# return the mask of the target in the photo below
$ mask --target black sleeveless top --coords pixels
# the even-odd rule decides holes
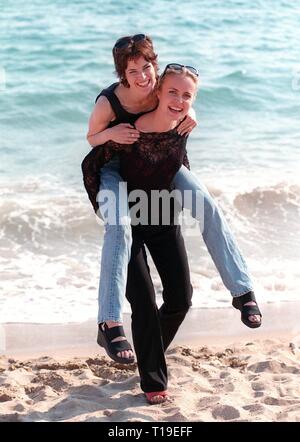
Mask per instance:
[[[119,84],[118,82],[111,84],[108,88],[102,90],[96,98],[95,103],[96,103],[100,96],[105,96],[108,100],[111,106],[116,118],[115,120],[109,123],[108,127],[112,127],[121,123],[128,123],[133,125],[138,118],[146,112],[141,112],[136,114],[128,112],[122,105],[114,91]]]
[[[137,177],[133,178],[131,172],[136,166],[133,165],[134,160],[139,162],[139,167],[146,171],[148,165],[148,173],[150,164],[147,159],[147,155],[163,150],[157,144],[162,137],[166,141],[163,143],[164,151],[165,168],[164,172],[160,169],[161,165],[159,157],[151,156],[155,159],[151,166],[152,174],[151,182],[146,185],[147,189],[154,185],[153,189],[160,189],[164,188],[168,189],[171,181],[182,164],[189,168],[189,164],[185,148],[186,141],[186,137],[181,137],[175,130],[162,133],[141,133],[140,137],[138,142],[131,145],[126,144],[124,145],[109,141],[107,143],[92,148],[81,164],[84,185],[93,208],[96,213],[99,207],[96,199],[100,186],[100,169],[109,161],[110,161],[116,152],[121,153],[121,166],[123,179],[130,181],[130,189],[137,185],[141,185],[141,189],[145,188],[141,182],[137,183]],[[106,89],[102,90],[95,100],[96,103],[98,98],[103,95],[108,99],[117,119],[109,123],[109,128],[121,123],[128,123],[134,125],[135,121],[146,112],[135,114],[129,113],[124,109],[114,91],[119,83],[114,83]],[[152,135],[152,142],[149,143],[146,155],[142,160],[143,166],[141,163],[141,157],[139,153],[139,146],[143,141],[150,142],[149,135]],[[173,153],[173,161],[168,161],[167,152],[171,153],[171,149]],[[165,173],[167,168],[170,173]],[[165,166],[169,163],[169,168]]]

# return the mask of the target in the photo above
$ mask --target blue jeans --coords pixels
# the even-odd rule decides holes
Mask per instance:
[[[193,217],[197,219],[199,215],[196,209],[197,199],[201,199],[200,204],[204,209],[204,219],[198,219],[205,244],[226,288],[230,291],[233,297],[238,297],[253,289],[251,279],[245,262],[222,213],[210,195],[205,186],[201,184],[195,175],[183,165],[174,178],[173,183],[182,195],[183,206],[190,211]],[[98,323],[110,320],[122,322],[122,308],[125,297],[127,277],[127,269],[130,258],[132,241],[130,221],[127,204],[126,207],[119,208],[119,184],[123,181],[119,173],[119,162],[117,156],[104,166],[100,171],[101,179],[100,191],[111,190],[116,197],[116,224],[111,225],[106,221],[102,253],[98,302],[99,304]],[[184,199],[184,191],[192,191],[192,198]],[[100,212],[105,219],[103,209],[100,203]],[[122,216],[122,224],[120,221]]]
[[[183,200],[183,206],[190,211],[192,216],[199,221],[202,235],[209,253],[218,271],[225,286],[231,293],[234,298],[242,295],[253,289],[252,282],[244,259],[237,245],[221,210],[210,195],[205,185],[201,184],[196,176],[183,165],[175,176],[173,182],[176,189],[180,190]],[[184,191],[192,191],[192,198],[184,198]],[[197,205],[204,208],[202,212],[196,210]]]
[[[132,241],[131,227],[126,196],[126,206],[119,208],[119,183],[123,181],[119,173],[119,159],[115,157],[101,169],[100,176],[101,178],[100,191],[112,191],[115,196],[116,203],[111,213],[116,213],[116,223],[112,224],[105,222],[105,229],[102,252],[99,289],[98,302],[99,309],[98,314],[98,323],[110,320],[118,322],[122,322],[122,313],[125,297],[127,278],[127,270],[130,257]],[[101,216],[104,221],[107,214],[105,211],[105,205],[99,202],[99,211]]]

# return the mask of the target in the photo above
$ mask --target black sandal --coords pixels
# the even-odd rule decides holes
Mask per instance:
[[[97,343],[106,350],[106,352],[110,358],[119,363],[124,364],[132,364],[134,361],[134,357],[128,358],[117,356],[117,353],[124,351],[132,351],[130,343],[126,340],[111,342],[114,339],[121,336],[126,337],[124,331],[123,326],[117,326],[110,328],[104,322],[104,331],[102,328],[102,322],[98,328],[98,332]]]
[[[251,328],[257,328],[261,326],[261,321],[259,322],[254,322],[249,320],[249,316],[255,315],[259,315],[262,319],[262,315],[257,305],[243,305],[251,301],[257,302],[256,301],[255,296],[253,291],[249,291],[249,292],[243,295],[238,297],[234,297],[232,303],[233,307],[241,311],[241,321],[247,326]]]

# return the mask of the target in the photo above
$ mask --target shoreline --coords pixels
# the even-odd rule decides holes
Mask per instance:
[[[177,334],[172,345],[200,345],[211,344],[220,345],[237,342],[275,338],[287,337],[291,339],[299,335],[300,340],[300,325],[299,320],[300,306],[299,302],[260,304],[263,317],[263,322],[261,327],[257,329],[251,329],[245,326],[240,320],[240,312],[232,308],[204,309],[194,309],[189,312]],[[54,324],[8,323],[0,324],[0,355],[23,358],[45,355],[53,355],[63,357],[97,355],[105,355],[103,349],[96,344],[97,329],[96,320],[89,320],[81,323]],[[132,342],[130,322],[130,314],[124,314],[124,326],[127,337]]]

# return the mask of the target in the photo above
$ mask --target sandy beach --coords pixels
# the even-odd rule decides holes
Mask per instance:
[[[300,305],[296,303],[263,304],[264,324],[259,330],[249,330],[240,323],[237,312],[232,309],[222,309],[194,311],[189,315],[173,344],[167,352],[170,400],[165,404],[149,406],[140,388],[136,365],[126,366],[117,364],[110,360],[95,342],[95,325],[92,321],[82,324],[57,325],[19,324],[6,324],[1,327],[3,351],[0,360],[0,421],[47,421],[154,422],[244,421],[300,421],[300,330],[297,320]],[[129,326],[130,318],[126,316],[126,328],[130,337]]]

